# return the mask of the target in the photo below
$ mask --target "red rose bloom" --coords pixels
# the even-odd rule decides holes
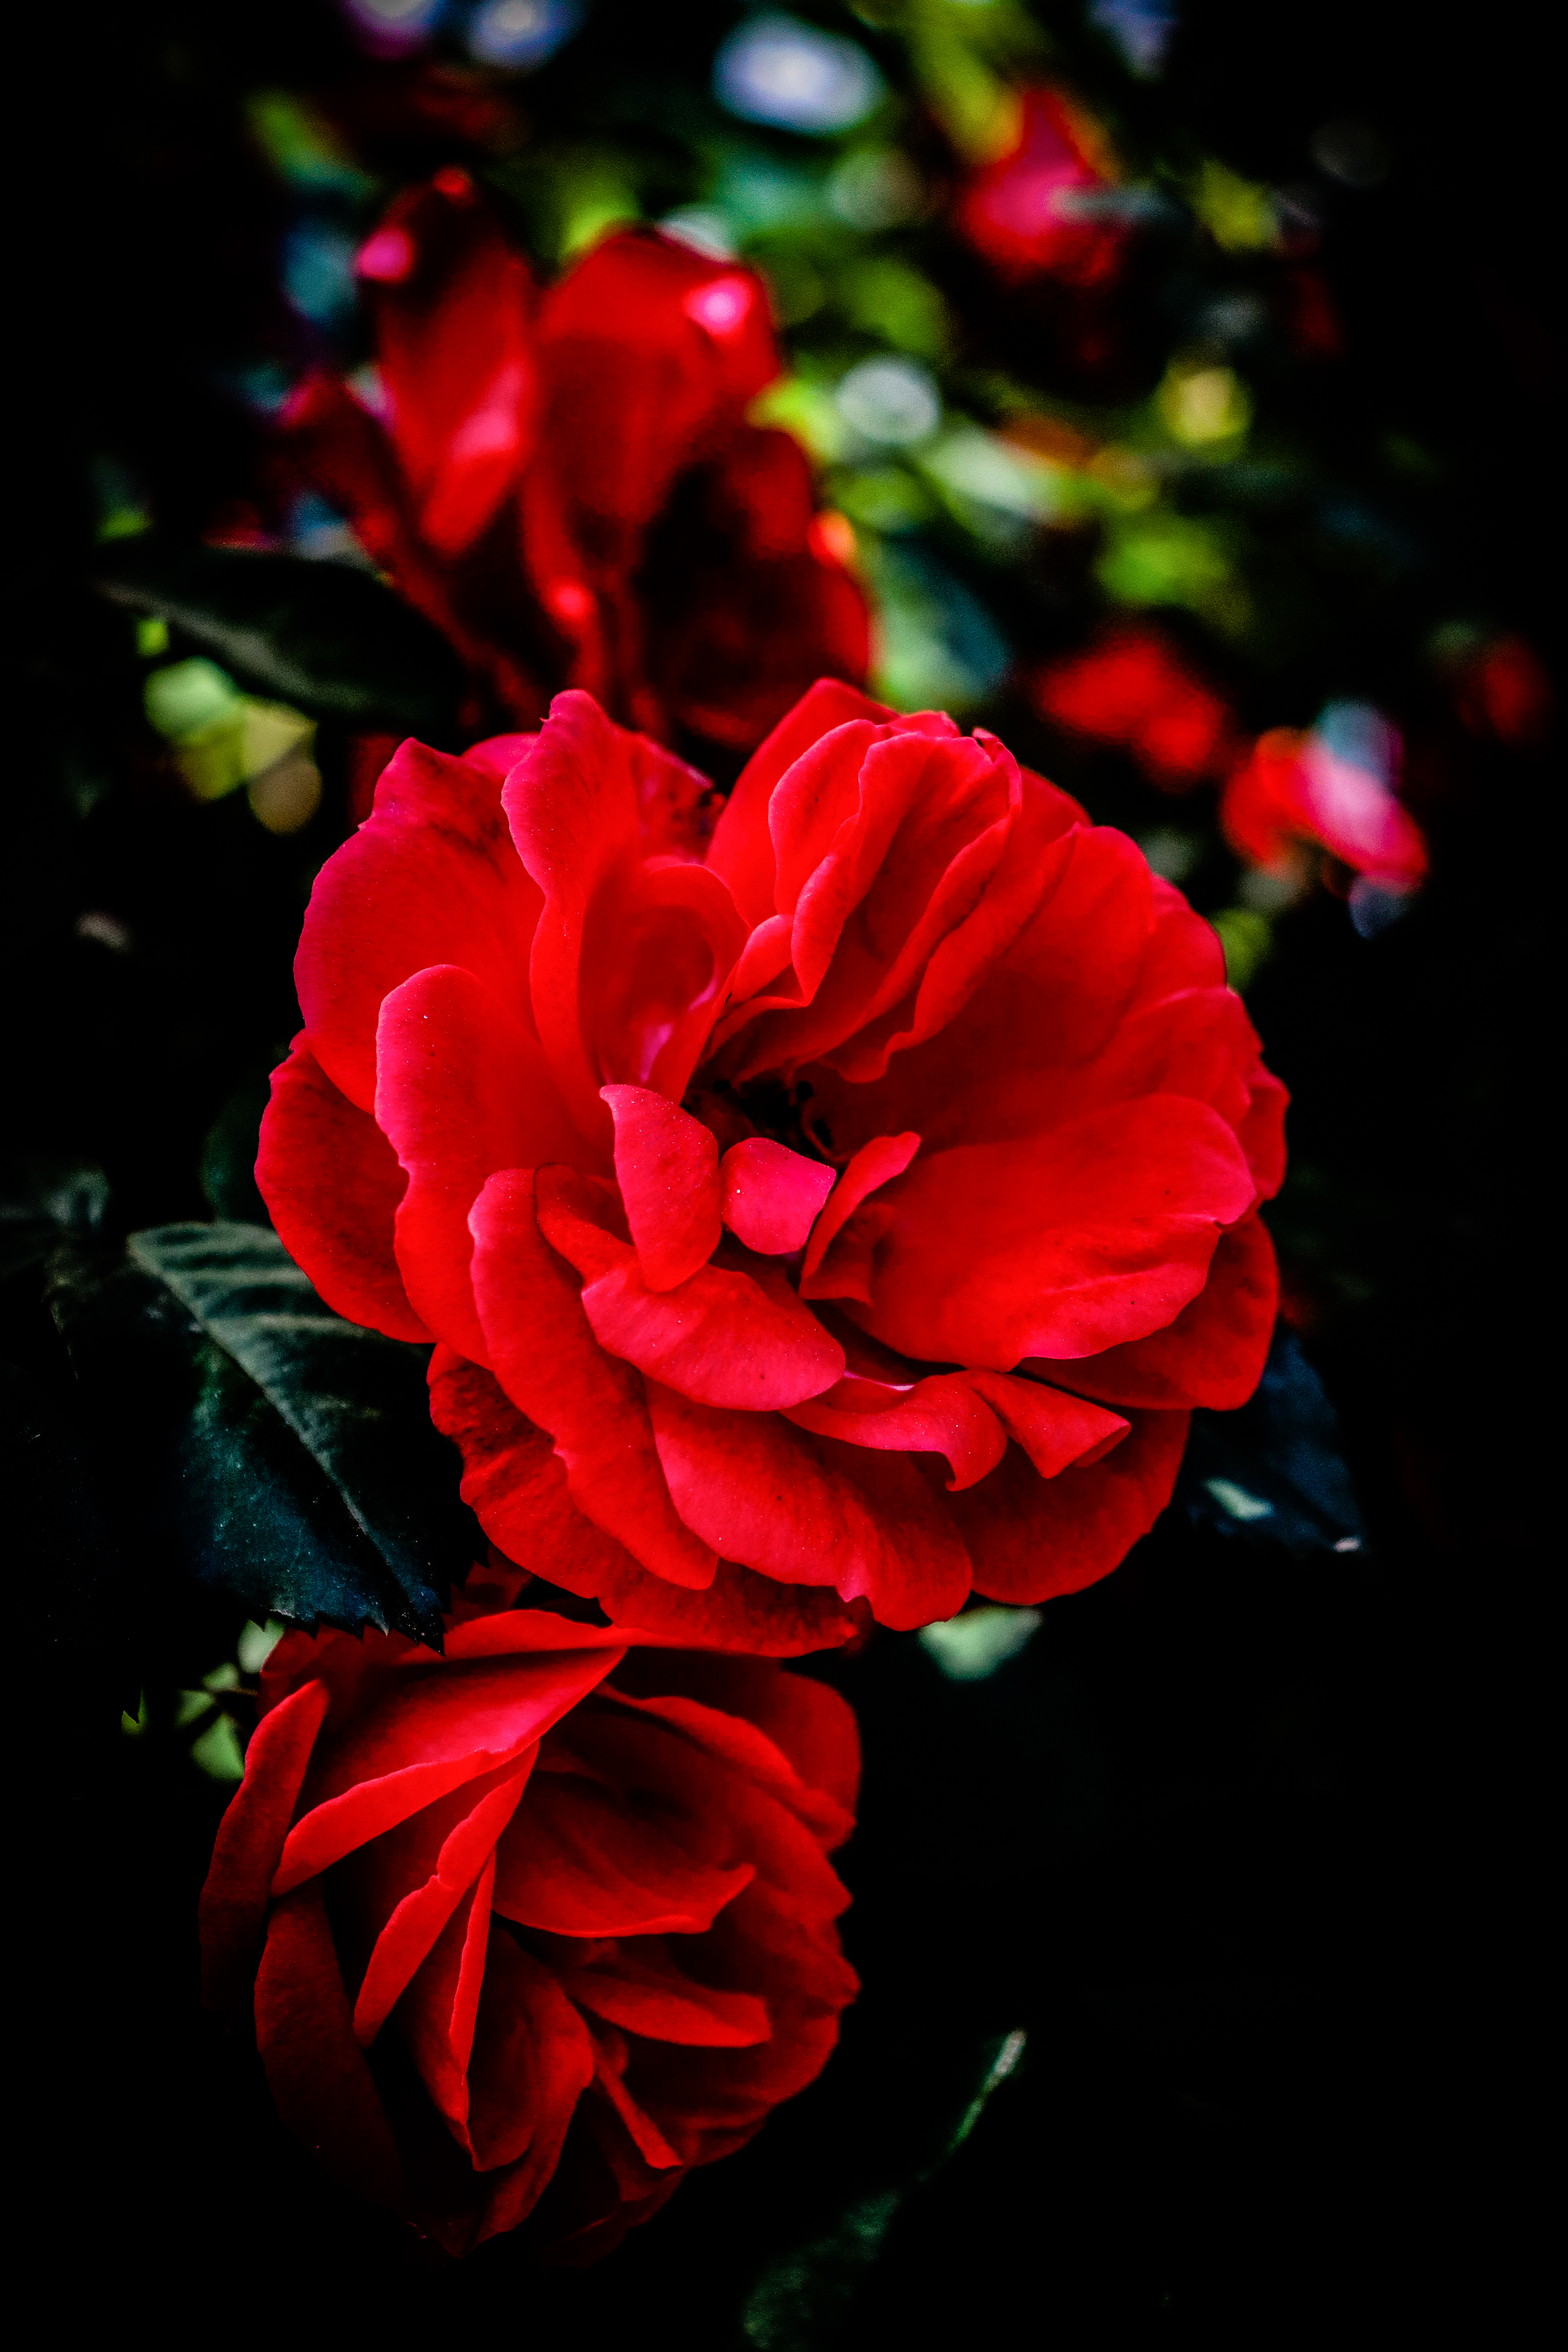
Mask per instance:
[[[286,412],[285,429],[306,478],[348,516],[367,550],[466,657],[484,701],[517,723],[537,724],[554,688],[574,683],[592,692],[616,715],[663,739],[680,730],[735,749],[751,749],[819,674],[862,679],[869,655],[866,602],[814,524],[812,483],[805,456],[788,434],[747,424],[747,405],[780,371],[764,288],[755,274],[647,231],[609,236],[542,297],[460,171],[397,199],[359,257],[374,301],[384,420],[331,376],[310,378]]]
[[[1265,733],[1226,786],[1220,811],[1222,829],[1235,851],[1253,865],[1270,869],[1287,864],[1298,844],[1320,847],[1375,885],[1402,895],[1417,887],[1426,872],[1426,850],[1420,830],[1395,796],[1381,762],[1348,757],[1320,732],[1279,729]]]
[[[346,2185],[400,2211],[456,2254],[532,2215],[538,2241],[578,2256],[605,2251],[667,2199],[687,2168],[730,2153],[822,2068],[855,1985],[832,1923],[848,1898],[826,1857],[850,1830],[858,1757],[852,1715],[837,1695],[761,1661],[628,1654],[624,1637],[537,1612],[507,1611],[450,1623],[444,1658],[395,1635],[287,1635],[268,1662],[244,1780],[221,1825],[201,1906],[204,1990],[209,2007],[236,2008],[251,1988],[260,2055],[282,2119]]]
[[[1180,793],[1226,767],[1233,754],[1232,719],[1226,704],[1190,673],[1160,636],[1141,628],[1118,628],[1086,651],[1044,667],[1032,680],[1032,698],[1042,713],[1070,731],[1126,748],[1161,788]]]
[[[970,1591],[1032,1602],[1106,1574],[1168,1499],[1191,1406],[1237,1404],[1258,1379],[1274,1316],[1275,1265],[1256,1208],[1281,1179],[1283,1090],[1266,1072],[1215,936],[1121,835],[1100,828],[986,733],[965,737],[938,713],[904,719],[826,680],[807,695],[747,765],[702,856],[695,826],[703,780],[568,692],[536,739],[509,739],[452,761],[407,743],[379,782],[374,814],[317,878],[295,971],[307,1028],[275,1078],[257,1173],[283,1241],[337,1310],[396,1336],[439,1340],[430,1370],[436,1419],[463,1449],[466,1494],[500,1550],[556,1584],[597,1597],[613,1621],[777,1654],[847,1638],[866,1609],[895,1628],[952,1616]]]
[[[1003,274],[1011,278],[1049,277],[1074,287],[1096,286],[1114,276],[1121,265],[1127,236],[1124,223],[1106,214],[1100,202],[1110,184],[1088,152],[1084,123],[1058,91],[1037,87],[1023,93],[1019,136],[1010,152],[970,176],[959,194],[954,214],[961,235]]]

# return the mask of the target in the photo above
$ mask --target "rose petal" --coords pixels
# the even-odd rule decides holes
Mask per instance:
[[[220,1822],[198,1909],[204,2004],[219,2011],[235,2006],[247,1990],[255,1969],[270,1890],[318,1732],[326,1715],[329,1694],[323,1683],[307,1682],[261,1717],[247,1751],[245,1778]]]
[[[879,1622],[903,1630],[955,1613],[969,1589],[968,1559],[952,1520],[911,1463],[897,1455],[868,1453],[795,1430],[776,1414],[721,1412],[650,1381],[649,1404],[659,1454],[677,1507],[689,1525],[723,1554],[781,1581],[834,1586],[846,1600],[864,1594]]]
[[[282,1244],[329,1306],[348,1319],[407,1341],[427,1341],[431,1334],[409,1304],[395,1253],[395,1218],[408,1181],[390,1143],[371,1117],[350,1102],[324,1074],[301,1036],[272,1076],[270,1099],[262,1119],[256,1177]]]
[[[462,754],[464,761],[493,779],[497,786],[503,785],[508,776],[536,739],[537,729],[522,732],[504,733],[470,744]]]
[[[845,1755],[844,1702],[788,1705],[773,1687],[787,1678],[759,1674],[747,1690],[743,1661],[667,1656],[647,1657],[643,1671],[634,1675],[638,1691],[618,1685],[605,1693],[606,1708],[626,1709],[674,1729],[688,1743],[784,1804],[808,1829],[826,1853],[845,1842],[854,1828],[852,1803],[838,1801],[821,1785],[825,1767],[813,1750],[792,1754],[779,1737],[793,1729],[798,1742],[808,1723],[815,1733],[830,1735],[840,1748],[840,1768],[855,1773],[858,1757],[852,1716],[847,1717],[848,1755]],[[805,1685],[789,1677],[791,1692]]]
[[[842,1348],[801,1303],[783,1274],[766,1260],[727,1244],[728,1259],[701,1268],[669,1292],[654,1292],[642,1277],[633,1248],[617,1236],[618,1202],[606,1189],[568,1169],[538,1170],[534,1188],[539,1227],[547,1241],[584,1276],[582,1306],[602,1347],[706,1401],[761,1411],[828,1387],[842,1370]]]
[[[775,727],[742,772],[716,826],[706,863],[726,881],[748,924],[755,927],[774,914],[775,855],[768,824],[769,803],[780,779],[825,733],[855,721],[868,721],[874,726],[892,719],[891,710],[837,679],[818,679]]]
[[[498,2185],[479,2234],[484,2237],[513,2226],[529,2211],[557,2168],[568,2126],[594,2072],[592,2040],[584,2022],[553,1976],[502,1930],[491,1937],[468,2068],[468,2138],[475,2163],[483,2172],[515,2164],[518,2169]]]
[[[308,1790],[310,1806],[288,1834],[271,1889],[279,1896],[456,1788],[512,1760],[594,1687],[616,1663],[616,1649],[563,1650],[559,1653],[418,1669],[415,1678],[397,1683],[353,1717],[319,1759]]]
[[[688,2047],[743,2047],[767,2041],[772,2032],[767,2008],[755,1995],[703,1986],[684,1976],[660,1947],[640,1944],[590,1965],[559,1969],[562,1987],[572,2000],[610,2023],[651,2039]]]
[[[1128,1424],[1119,1417],[1002,1373],[969,1370],[924,1378],[903,1391],[864,1379],[847,1379],[822,1398],[788,1411],[792,1424],[876,1450],[943,1453],[952,1466],[951,1491],[974,1486],[1002,1460],[1009,1437],[1018,1440],[1041,1476],[1051,1477],[1071,1464],[1097,1457],[1125,1435]]]
[[[1156,920],[1152,876],[1135,844],[1107,828],[1075,828],[1047,846],[1047,871],[1029,920],[965,1003],[936,1033],[895,1053],[875,1084],[850,1083],[813,1068],[816,1100],[841,1150],[853,1150],[877,1134],[918,1127],[928,1153],[949,1146],[1030,1136],[1077,1113],[1076,1073],[1090,1078],[1134,1000]]]
[[[670,1825],[628,1811],[616,1794],[561,1772],[544,1772],[531,1784],[529,1801],[499,1847],[494,1908],[531,1929],[589,1937],[705,1932],[720,1910],[755,1875],[751,1862],[722,1867],[687,1849]]]
[[[830,1388],[843,1372],[844,1351],[765,1259],[754,1259],[752,1272],[710,1264],[668,1292],[649,1290],[628,1250],[625,1264],[584,1284],[581,1304],[602,1347],[698,1402],[755,1412],[794,1403]]]
[[[369,1852],[375,1857],[377,1881],[405,1874],[409,1857],[392,1850],[416,1839],[418,1861],[428,1865],[428,1874],[394,1904],[377,1937],[354,2003],[353,2031],[362,2046],[368,2047],[466,1893],[493,1854],[496,1843],[515,1811],[537,1750],[525,1750],[517,1769],[509,1769],[450,1825],[433,1856],[426,1852],[431,1836],[417,1837],[424,1823],[421,1816],[377,1839]]]
[[[789,1255],[805,1247],[814,1223],[837,1180],[834,1169],[809,1160],[768,1138],[744,1139],[728,1150],[718,1166],[722,1220],[745,1246],[763,1255]]]
[[[545,1759],[551,1769],[599,1781],[633,1812],[658,1814],[693,1852],[716,1864],[742,1853],[754,1864],[755,1877],[726,1907],[711,1951],[725,1952],[739,1916],[732,1906],[751,1906],[760,1895],[773,1910],[793,1917],[797,1931],[836,1918],[850,1899],[824,1850],[841,1842],[852,1825],[823,1792],[805,1790],[778,1748],[751,1723],[679,1694],[637,1698],[616,1689],[590,1715],[563,1727]],[[742,1971],[757,1985],[755,1966]],[[764,1970],[759,1990],[769,1990]]]
[[[973,1560],[974,1590],[994,1600],[1012,1605],[1032,1605],[1083,1588],[1115,1570],[1137,1538],[1147,1532],[1171,1496],[1184,1446],[1189,1416],[1183,1412],[1133,1413],[1130,1435],[1100,1461],[1044,1481],[1016,1445],[984,1485],[952,1497],[950,1507]]]
[[[711,1718],[754,1727],[789,1765],[794,1780],[781,1780],[771,1767],[763,1775],[765,1784],[815,1825],[829,1849],[850,1832],[859,1782],[860,1746],[854,1711],[838,1693],[810,1675],[777,1672],[754,1658],[640,1651],[625,1661],[613,1695],[615,1706],[625,1706],[632,1681],[644,1705],[649,1694],[677,1692],[702,1703],[708,1711],[709,1726],[694,1737],[711,1738]],[[749,1774],[758,1770],[754,1757],[741,1758],[732,1747],[725,1750]]]
[[[1201,1290],[1221,1227],[1239,1220],[1256,1201],[1251,1177],[1232,1131],[1213,1109],[1184,1098],[1163,1096],[1100,1109],[1033,1139],[924,1153],[874,1205],[880,1218],[865,1321],[876,1338],[913,1358],[1008,1370],[1026,1355],[1083,1356],[1163,1327]]]
[[[478,1879],[462,1891],[443,1928],[416,1972],[398,2008],[398,2027],[433,2102],[447,2121],[460,2146],[471,2149],[468,2127],[470,2093],[468,2076],[489,1948],[495,1863],[493,1850],[486,1857]]]
[[[655,1448],[639,1377],[634,1369],[601,1349],[586,1320],[578,1284],[539,1233],[531,1172],[513,1169],[492,1177],[471,1212],[476,1297],[498,1377],[515,1406],[553,1438],[578,1510],[656,1576],[700,1591],[712,1581],[715,1556],[682,1524],[670,1499]]]
[[[403,237],[408,257],[395,277],[369,276],[380,367],[388,396],[390,430],[417,505],[421,538],[445,558],[460,553],[479,537],[521,469],[532,443],[536,391],[532,287],[526,265],[512,250],[466,175],[445,174],[396,198],[384,217],[381,235]]]
[[[644,1281],[655,1291],[669,1290],[706,1263],[721,1240],[721,1191],[717,1141],[710,1130],[665,1097],[643,1087],[611,1085],[600,1090],[614,1117],[616,1174]]]
[[[972,1486],[994,1467],[1006,1451],[1007,1433],[962,1373],[924,1379],[904,1392],[868,1381],[847,1379],[821,1397],[788,1410],[791,1424],[844,1443],[882,1451],[944,1454],[952,1468],[951,1489]]]
[[[630,566],[643,531],[663,505],[676,477],[742,415],[748,404],[779,371],[765,289],[753,273],[731,261],[717,262],[671,240],[634,229],[606,237],[554,284],[542,306],[541,334],[551,398],[545,430],[552,464],[580,520],[579,530],[618,570]]]
[[[544,906],[532,937],[530,983],[534,1017],[557,1084],[584,1135],[608,1148],[612,1133],[608,1112],[598,1099],[599,1078],[585,1050],[582,1015],[584,934],[590,908],[613,877],[631,871],[637,856],[637,804],[631,772],[617,730],[586,695],[574,690],[556,697],[541,734],[508,778],[502,799],[517,855],[542,893]]]
[[[1085,1467],[1103,1457],[1128,1434],[1129,1424],[1119,1414],[1107,1412],[1053,1389],[1002,1373],[973,1370],[963,1375],[995,1412],[1010,1438],[1021,1445],[1038,1475],[1049,1480],[1071,1466]]]
[[[255,2009],[258,2047],[271,2095],[284,2126],[313,2150],[328,2173],[361,2195],[406,2213],[410,2200],[391,2126],[363,2051],[353,2038],[351,2012],[321,1886],[301,1886],[273,1906],[256,1987]]]
[[[602,2024],[595,2037],[596,2058],[595,2079],[628,2134],[640,2158],[650,2167],[671,2168],[680,2165],[680,2156],[651,2116],[634,2100],[624,2081],[629,2053],[623,2035],[613,2025]]]
[[[700,1592],[682,1590],[645,1570],[629,1552],[584,1517],[571,1501],[564,1471],[547,1434],[521,1417],[489,1373],[437,1346],[430,1370],[432,1415],[437,1427],[458,1444],[465,1462],[461,1493],[499,1549],[530,1573],[601,1604],[618,1630],[641,1631],[701,1646],[772,1657],[797,1655],[851,1641],[863,1630],[864,1602],[847,1607],[831,1591],[787,1587],[731,1563],[720,1562],[710,1587]]]
[[[914,996],[933,954],[950,932],[965,929],[990,890],[1024,804],[1025,786],[1011,755],[965,738],[934,736],[896,726],[882,730],[847,728],[825,740],[794,768],[775,792],[770,815],[779,856],[780,908],[793,910],[790,991],[759,997],[739,1051],[739,1075],[776,1067],[787,1075]],[[1015,862],[1007,919],[988,919],[964,993],[1019,929],[1043,887],[1035,845]],[[885,1038],[871,1055],[871,1066],[886,1065]],[[771,1003],[807,1008],[767,1011]]]
[[[839,1013],[837,1039],[825,1027],[820,1048],[803,1020],[789,1042],[784,1060],[789,1067],[820,1050],[847,1076],[862,1085],[883,1076],[892,1054],[906,1051],[946,1027],[1005,957],[1041,902],[1052,895],[1072,856],[1072,830],[1082,814],[1026,771],[1017,772],[1018,805],[952,859],[900,950],[868,1002],[857,1009],[854,1031]]]
[[[527,1019],[529,953],[542,899],[513,848],[494,777],[477,766],[405,741],[377,781],[374,814],[324,864],[314,884],[294,969],[310,1048],[331,1080],[363,1110],[373,1110],[376,1084],[375,1042],[380,1008],[386,995],[423,968],[447,964],[462,966],[517,1018]]]
[[[1284,1180],[1286,1161],[1284,1121],[1290,1097],[1283,1085],[1258,1061],[1248,1071],[1249,1106],[1238,1131],[1261,1200],[1272,1199],[1278,1192]]]
[[[582,1145],[560,1104],[537,1042],[468,971],[448,964],[417,973],[385,999],[377,1031],[376,1118],[409,1174],[409,1187],[397,1212],[395,1239],[398,1264],[411,1301],[432,1330],[479,1361],[489,1360],[470,1278],[469,1211],[489,1175],[498,1169],[571,1157]]]
[[[810,1236],[802,1267],[801,1294],[803,1297],[842,1296],[832,1285],[832,1270],[823,1265],[830,1246],[855,1211],[869,1194],[902,1173],[917,1153],[921,1139],[918,1133],[907,1132],[898,1135],[877,1136],[861,1147],[848,1160]]]
[[[605,1078],[649,1084],[679,1100],[744,939],[744,929],[722,884],[701,866],[669,859],[639,864],[639,800],[658,764],[688,773],[668,752],[612,725],[590,697],[575,690],[557,697],[539,740],[509,777],[503,798],[519,856],[544,894],[546,905],[534,935],[530,985],[540,1034],[562,1093],[585,1135],[609,1148],[612,1129],[597,1090]]]
[[[1261,1377],[1278,1309],[1279,1280],[1272,1243],[1257,1213],[1221,1236],[1204,1289],[1170,1325],[1148,1337],[1076,1361],[1042,1361],[1028,1367],[1057,1385],[1116,1405],[1168,1410],[1199,1406],[1228,1412],[1248,1402]]]
[[[584,962],[594,984],[584,994],[584,1024],[595,1066],[605,1078],[654,1087],[673,1101],[680,1098],[707,1043],[744,944],[744,929],[723,884],[699,864],[668,858],[648,860],[634,875],[607,887],[595,904],[587,929]]]

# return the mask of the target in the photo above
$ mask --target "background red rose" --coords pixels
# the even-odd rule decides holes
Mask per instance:
[[[1031,698],[1044,715],[1068,730],[1102,742],[1124,746],[1156,786],[1176,793],[1190,790],[1205,778],[1223,774],[1236,757],[1234,719],[1226,703],[1197,677],[1159,634],[1145,628],[1123,625],[1111,629],[1092,647],[1042,666],[1028,681]]]
[[[685,2169],[731,2152],[821,2069],[855,1986],[832,1923],[847,1898],[826,1857],[850,1830],[858,1759],[853,1717],[837,1694],[758,1661],[628,1653],[619,1636],[533,1611],[455,1619],[443,1658],[395,1636],[289,1635],[268,1661],[244,1781],[221,1826],[202,1905],[203,1979],[209,2006],[232,2007],[254,1987],[258,2043],[279,2112],[336,2178],[416,2221],[455,2254],[532,2216],[535,2236],[578,2258],[605,2250],[670,2196]]]
[[[963,236],[1002,273],[1012,278],[1050,277],[1074,286],[1091,287],[1116,274],[1126,246],[1126,226],[1096,205],[1110,184],[1088,150],[1087,125],[1060,91],[1038,86],[1020,93],[1019,134],[1008,152],[971,176],[958,195],[954,218]]]
[[[542,295],[465,173],[449,170],[397,199],[359,256],[359,274],[374,306],[383,416],[339,378],[317,373],[295,393],[284,421],[288,440],[305,476],[350,519],[366,549],[465,656],[487,707],[522,724],[537,723],[554,688],[574,683],[594,693],[616,716],[663,739],[679,730],[739,751],[752,748],[818,674],[864,678],[869,631],[862,593],[813,530],[814,493],[805,454],[787,434],[746,422],[748,404],[780,373],[765,287],[753,272],[649,231],[610,235]]]
[[[1427,854],[1420,829],[1394,794],[1394,761],[1348,755],[1320,730],[1273,729],[1263,735],[1226,783],[1219,812],[1225,835],[1237,854],[1266,869],[1287,863],[1299,844],[1321,848],[1357,874],[1394,892],[1417,888],[1427,870]]]
[[[984,732],[967,739],[938,713],[903,719],[825,681],[784,721],[745,770],[700,861],[692,852],[702,780],[569,693],[537,739],[497,742],[454,761],[406,744],[381,780],[374,814],[318,878],[296,968],[307,1028],[275,1080],[257,1174],[285,1242],[332,1306],[402,1338],[434,1337],[433,1410],[465,1454],[465,1490],[500,1549],[552,1581],[599,1598],[615,1621],[775,1653],[847,1638],[863,1610],[902,1628],[952,1615],[971,1590],[1018,1602],[1079,1588],[1113,1567],[1169,1497],[1191,1406],[1239,1404],[1258,1381],[1274,1318],[1275,1264],[1256,1207],[1280,1180],[1282,1102],[1208,929],[1122,835],[1100,828]]]

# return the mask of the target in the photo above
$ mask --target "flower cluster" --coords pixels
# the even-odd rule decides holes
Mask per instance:
[[[292,396],[283,428],[300,475],[349,518],[360,541],[405,596],[442,629],[468,663],[480,710],[534,725],[558,686],[579,685],[624,720],[663,740],[693,736],[729,750],[749,751],[819,675],[863,680],[869,649],[866,602],[816,519],[808,461],[790,435],[747,422],[747,407],[780,370],[764,286],[750,268],[714,260],[656,232],[625,231],[604,239],[542,296],[465,173],[452,168],[397,199],[359,255],[359,275],[374,308],[378,363],[368,384],[316,373]]]
[[[460,2253],[502,2231],[570,2261],[599,2253],[820,2071],[855,1986],[834,1927],[847,1895],[827,1858],[851,1830],[858,1758],[846,1704],[783,1661],[955,1617],[972,1598],[1035,1605],[1111,1571],[1170,1499],[1193,1409],[1241,1405],[1261,1376],[1279,1286],[1260,1207],[1282,1181],[1284,1090],[1268,1071],[1215,934],[1141,854],[982,730],[868,698],[868,619],[795,440],[750,418],[779,364],[763,283],[751,270],[648,229],[610,233],[542,294],[465,173],[448,170],[395,202],[357,259],[375,323],[375,370],[306,380],[283,418],[292,462],[467,661],[473,744],[461,755],[390,745],[363,821],[318,872],[294,969],[304,1026],[274,1079],[255,1172],[279,1236],[328,1305],[353,1322],[429,1349],[429,1405],[490,1549],[453,1603],[441,1655],[393,1633],[292,1633],[271,1655],[242,1787],[222,1827],[202,1906],[207,1998],[226,2010],[248,1998],[278,2110],[336,2176]],[[1107,155],[1059,91],[1022,92],[1017,142],[960,189],[954,224],[1005,279],[1100,289],[1120,274],[1128,231]],[[1123,749],[1166,791],[1228,778],[1226,823],[1241,845],[1248,776],[1231,711],[1152,625],[1123,625],[1021,681],[1054,724]],[[732,774],[728,797],[678,750]]]

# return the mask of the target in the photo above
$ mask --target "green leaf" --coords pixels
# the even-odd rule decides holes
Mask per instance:
[[[1195,1412],[1174,1499],[1194,1524],[1226,1537],[1283,1549],[1300,1559],[1362,1552],[1366,1532],[1343,1452],[1337,1414],[1316,1372],[1289,1331],[1282,1326],[1276,1330],[1262,1379],[1251,1402],[1234,1412]]]
[[[440,634],[375,576],[353,565],[268,551],[205,547],[173,548],[144,538],[116,543],[98,567],[97,586],[110,601],[168,623],[216,660],[250,691],[286,701],[312,717],[362,729],[409,733],[442,747],[454,743],[461,665]]]
[[[994,2092],[1016,2069],[1027,2043],[1025,2031],[1016,2029],[985,2048],[970,2100],[945,2132],[932,2160],[848,2204],[829,2230],[770,2263],[752,2285],[741,2315],[744,2339],[761,2352],[821,2352],[838,2341],[857,2296],[880,2256],[892,2224],[911,2193],[934,2180],[973,2132]]]
[[[268,1066],[259,1059],[224,1101],[203,1143],[199,1173],[203,1192],[216,1219],[261,1225],[268,1223],[266,1207],[255,1181],[254,1171],[258,1155],[259,1124],[270,1096]]]
[[[253,1619],[397,1629],[438,1647],[443,1596],[473,1560],[480,1539],[458,1496],[459,1457],[430,1423],[425,1379],[428,1352],[349,1325],[326,1308],[270,1230],[241,1223],[185,1223],[134,1234],[118,1262],[63,1252],[53,1269],[50,1303],[97,1426],[100,1486],[129,1550],[142,1553],[148,1581],[180,1573],[241,1606]]]
[[[234,1720],[226,1713],[219,1713],[207,1729],[201,1733],[193,1743],[190,1753],[193,1762],[210,1778],[217,1781],[238,1782],[243,1777],[245,1758]]]

